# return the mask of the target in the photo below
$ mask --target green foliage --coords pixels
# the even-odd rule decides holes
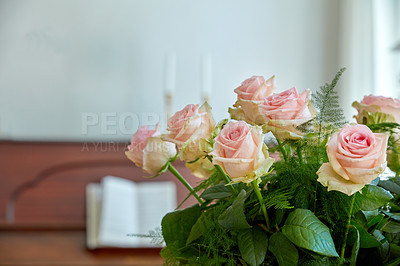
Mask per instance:
[[[158,227],[153,230],[150,230],[148,234],[127,234],[127,236],[131,237],[146,238],[150,238],[151,243],[157,246],[161,246],[164,242],[164,237],[163,239],[162,231],[160,227]]]
[[[191,231],[191,229],[196,222],[201,213],[200,206],[197,204],[188,208],[169,213],[165,215],[161,223],[163,236],[166,244],[170,249],[173,255],[179,257],[184,257],[188,252],[186,245],[187,239]],[[170,247],[174,247],[173,249]]]
[[[200,196],[202,198],[206,200],[222,199],[225,198],[230,197],[232,194],[229,188],[223,184],[218,184],[218,185],[210,187],[203,192]]]
[[[338,191],[329,191],[317,181],[317,172],[321,164],[328,161],[325,146],[331,133],[337,130],[344,122],[343,113],[339,106],[338,96],[334,89],[344,69],[341,69],[330,84],[325,84],[313,97],[313,104],[319,111],[317,117],[298,128],[307,133],[301,140],[286,140],[282,143],[271,142],[270,152],[280,152],[282,160],[274,163],[272,172],[263,174],[259,186],[262,198],[258,199],[253,187],[243,183],[233,184],[234,190],[226,186],[221,172],[215,171],[210,178],[202,181],[195,189],[205,201],[203,204],[169,214],[163,220],[163,235],[167,245],[161,252],[167,265],[361,265],[381,265],[385,262],[396,265],[400,251],[400,178],[377,181],[350,197]],[[369,125],[374,131],[395,133],[399,129],[400,125],[392,123],[383,123],[376,125]],[[400,155],[399,140],[393,135],[389,140],[389,147],[394,155]],[[223,120],[217,127],[208,141],[209,145],[227,121]],[[261,206],[266,207],[267,215],[262,212]],[[391,169],[400,174],[400,167]],[[400,157],[391,157],[394,161]]]
[[[253,266],[257,266],[263,263],[267,251],[268,245],[268,236],[263,230],[258,227],[254,227],[252,228],[239,231],[238,236],[238,246],[242,257],[249,265]]]
[[[361,209],[367,211],[371,211],[376,209],[390,201],[393,197],[391,193],[383,188],[377,186],[373,186],[371,185],[369,186],[364,188],[362,194],[360,194],[361,200],[362,201],[361,205]]]
[[[345,68],[341,68],[335,76],[330,84],[326,84],[320,88],[320,90],[313,94],[312,100],[314,105],[319,112],[316,117],[316,119],[319,124],[319,133],[322,130],[326,130],[329,132],[335,129],[334,127],[340,127],[344,124],[345,118],[342,110],[339,103],[339,99],[338,94],[335,90],[338,81],[345,70]]]
[[[299,256],[298,251],[294,245],[288,239],[283,233],[279,232],[275,232],[275,233],[271,235],[269,242],[269,246],[268,248],[271,252],[276,258],[279,264],[279,266],[287,266],[296,265],[298,264]]]
[[[218,219],[219,224],[223,227],[227,229],[246,229],[251,227],[248,223],[245,216],[244,211],[244,203],[247,197],[246,195],[246,191],[245,190],[241,190],[234,202],[233,201],[232,205],[227,208],[226,211],[221,214]]]
[[[298,246],[315,252],[322,255],[334,257],[338,257],[333,240],[330,234],[329,228],[320,221],[310,210],[304,209],[296,209],[291,213],[286,221],[284,226],[282,229],[283,234],[292,242]]]
[[[266,193],[264,197],[264,202],[267,208],[271,208],[273,207],[277,209],[290,209],[294,207],[292,206],[291,205],[290,200],[292,199],[293,195],[291,189],[287,188],[282,188],[269,192],[271,193]]]

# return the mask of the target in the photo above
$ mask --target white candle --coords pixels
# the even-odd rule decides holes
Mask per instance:
[[[171,52],[165,55],[164,77],[164,82],[165,100],[165,104],[166,120],[169,121],[167,120],[171,117],[173,110],[173,95],[175,90],[176,68],[176,57],[175,53]]]
[[[172,97],[173,94],[175,90],[176,67],[176,57],[175,53],[171,52],[165,55],[165,66],[164,71],[165,69],[164,76],[164,88],[166,95],[170,95]]]
[[[201,69],[202,79],[202,88],[201,93],[202,91],[202,97],[204,101],[209,101],[211,97],[212,91],[212,57],[209,55],[203,55],[202,58],[202,65]]]

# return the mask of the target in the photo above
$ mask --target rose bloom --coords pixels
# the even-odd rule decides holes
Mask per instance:
[[[277,139],[281,140],[288,139],[295,139],[300,138],[302,134],[296,127],[314,118],[316,113],[315,109],[311,103],[310,99],[311,97],[311,91],[308,89],[299,94],[294,86],[293,88],[280,93],[278,93],[265,97],[264,102],[259,107],[260,113],[263,115],[267,122],[263,125],[263,129],[267,132],[271,131]]]
[[[209,154],[213,156],[213,163],[219,165],[224,171],[231,178],[233,182],[240,182],[249,183],[257,179],[262,175],[267,173],[274,160],[268,156],[267,149],[263,141],[263,136],[262,129],[257,126],[249,126],[245,121],[239,121],[235,122],[231,121],[225,125],[215,139],[214,146],[214,150]]]
[[[355,117],[358,123],[367,124],[372,124],[386,122],[393,122],[400,123],[400,100],[394,98],[379,96],[368,95],[364,97],[360,104],[356,101],[351,105],[357,109],[358,113]]]
[[[273,76],[266,81],[263,76],[253,76],[246,80],[238,87],[234,91],[237,95],[237,100],[233,107],[237,108],[229,108],[229,112],[232,119],[239,120],[243,120],[251,124],[256,125],[254,124],[260,125],[264,123],[264,118],[259,112],[258,106],[263,102],[264,98],[272,94],[276,90],[275,81],[275,76]]]
[[[319,177],[318,180],[321,184],[328,187],[328,191],[333,190],[341,191],[349,196],[362,189],[365,184],[369,184],[385,170],[386,166],[386,152],[388,135],[383,133],[373,133],[367,126],[358,124],[356,125],[350,125],[346,124],[339,132],[333,133],[327,144],[327,154],[329,159],[329,163],[324,163],[320,168],[317,173]]]
[[[149,130],[147,126],[141,126],[138,130],[133,136],[131,140],[131,144],[126,148],[128,149],[125,153],[128,158],[129,159],[134,162],[137,166],[142,168],[144,172],[154,175],[156,175],[167,162],[177,154],[175,144],[168,142],[162,140],[160,136],[159,127],[157,124],[155,130]]]
[[[163,139],[174,143],[177,145],[180,151],[180,159],[184,161],[193,161],[206,154],[201,148],[200,141],[202,139],[209,139],[215,126],[215,122],[211,113],[211,108],[206,102],[202,106],[189,104],[183,109],[175,113],[169,120],[167,129],[168,133],[163,135]]]

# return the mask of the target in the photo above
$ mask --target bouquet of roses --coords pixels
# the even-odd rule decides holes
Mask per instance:
[[[276,94],[275,76],[267,80],[259,76],[249,78],[233,91],[237,94],[237,101],[229,111],[231,118],[215,123],[209,105],[205,103],[201,106],[190,104],[169,119],[167,133],[161,134],[158,127],[152,131],[145,126],[140,128],[133,137],[126,153],[127,157],[149,174],[155,177],[169,170],[188,188],[189,194],[197,199],[198,203],[188,208],[168,213],[162,220],[162,237],[166,245],[161,252],[166,264],[177,265],[336,265],[400,265],[400,180],[396,178],[400,172],[399,161],[400,145],[396,142],[400,137],[400,100],[367,95],[360,104],[356,102],[352,105],[358,109],[357,124],[345,123],[343,113],[339,107],[337,94],[334,89],[344,69],[341,69],[330,84],[325,84],[312,97],[309,89],[300,93],[294,88]],[[179,157],[200,181],[196,187],[192,187],[171,164]],[[264,138],[269,131],[274,137]]]

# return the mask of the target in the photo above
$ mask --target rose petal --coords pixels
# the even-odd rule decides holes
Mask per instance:
[[[379,175],[383,173],[386,168],[387,164],[385,161],[384,163],[373,168],[364,169],[348,167],[344,167],[344,168],[347,172],[352,182],[360,184],[370,184],[372,180],[376,179]]]
[[[328,191],[334,190],[342,192],[350,196],[359,191],[363,188],[365,184],[358,184],[344,179],[335,172],[329,163],[324,163],[324,165],[323,163],[318,171],[317,170],[318,177],[317,181],[321,183],[323,186],[328,187]]]

